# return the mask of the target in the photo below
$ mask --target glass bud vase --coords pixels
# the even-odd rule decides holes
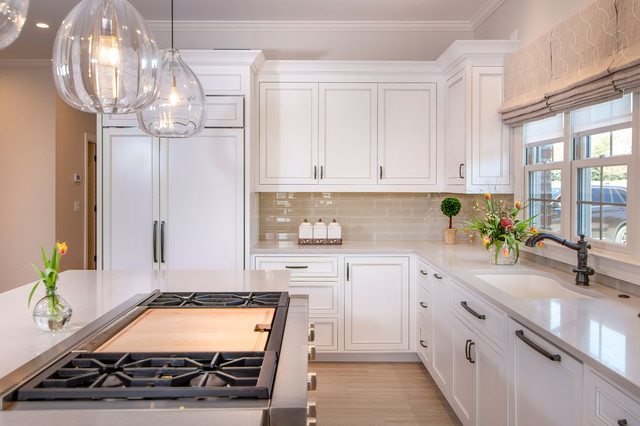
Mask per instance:
[[[512,265],[516,263],[516,255],[515,250],[509,251],[507,256],[505,256],[504,251],[501,247],[497,254],[497,259],[496,256],[496,251],[497,249],[495,244],[492,244],[488,250],[489,256],[489,260],[490,264],[507,265]]]
[[[47,293],[35,306],[33,312],[33,319],[39,329],[46,331],[54,331],[62,329],[69,321],[72,315],[72,309],[68,301],[57,293],[57,288],[47,289]]]

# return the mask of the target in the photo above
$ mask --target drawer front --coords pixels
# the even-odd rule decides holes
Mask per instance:
[[[432,326],[428,323],[423,322],[425,321],[418,320],[418,339],[416,347],[422,356],[424,362],[425,360],[427,365],[431,363],[432,340],[433,338],[433,331]]]
[[[310,317],[310,322],[314,324],[315,328],[315,336],[314,343],[318,351],[338,351],[338,318]]]
[[[233,127],[242,128],[244,124],[243,96],[209,96],[206,98],[207,106],[207,114],[205,123],[205,127]],[[138,127],[137,113],[131,114],[107,114],[103,115],[103,126],[116,127]]]
[[[433,274],[437,271],[422,260],[418,260],[417,282],[425,288],[428,292],[433,292]]]
[[[292,273],[293,280],[321,278],[333,279],[337,279],[338,275],[338,261],[337,257],[286,256],[256,256],[255,261],[255,265],[256,269],[267,269],[288,270]]]
[[[303,285],[292,281],[289,288],[289,293],[293,295],[304,294],[309,295],[309,309],[311,315],[318,314],[338,314],[338,299],[337,282],[306,283]]]
[[[431,324],[432,324],[433,320],[433,297],[431,292],[427,291],[423,285],[419,284],[417,287],[417,294],[418,302],[416,308],[418,313],[421,318]]]
[[[590,424],[597,425],[623,425],[636,426],[640,425],[640,404],[622,391],[597,374],[590,370],[588,370],[586,378],[586,390],[585,394],[588,398],[585,402],[587,407]]]
[[[504,349],[505,345],[505,338],[507,331],[507,317],[504,313],[467,291],[454,284],[453,308],[460,313],[460,317],[477,326],[479,330],[489,338],[501,348]]]

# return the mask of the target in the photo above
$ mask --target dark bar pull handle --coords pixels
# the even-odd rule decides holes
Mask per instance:
[[[317,179],[317,166],[314,166],[313,171],[313,178],[314,180]]]
[[[379,176],[381,180],[383,177],[383,168],[381,165],[379,168]]]
[[[469,344],[468,345],[468,359],[471,364],[475,363],[475,359],[474,361],[471,356],[472,352],[472,346],[476,345],[474,344],[476,343],[471,340],[468,340]]]
[[[465,358],[469,361],[470,361],[469,346],[469,345],[471,341],[472,340],[468,339],[465,344]]]
[[[557,354],[552,354],[547,351],[543,348],[536,344],[536,343],[525,337],[523,330],[517,330],[515,333],[517,337],[533,349],[547,358],[553,361],[561,362],[561,355]]]
[[[158,262],[157,253],[157,231],[158,221],[154,221],[153,224],[153,236],[152,240],[153,250],[153,262],[156,263]]]
[[[425,276],[428,276],[428,272],[424,271],[425,270],[420,270],[420,273]]]
[[[349,263],[347,263],[346,266],[346,281],[348,282],[350,278],[350,272]]]
[[[464,178],[462,174],[462,169],[464,165],[464,163],[461,163],[459,166],[459,176],[462,180]]]
[[[425,304],[423,303],[425,302],[419,302],[419,303],[421,307],[426,309],[427,308],[429,307]]]
[[[618,420],[617,422],[619,426],[624,426],[628,425],[628,423],[626,419],[620,419],[622,420]]]
[[[160,224],[160,259],[161,263],[165,263],[165,221],[161,221]]]
[[[428,346],[423,343],[424,341],[425,340],[420,340],[420,344],[423,348],[427,348]]]
[[[440,280],[444,278],[443,277],[439,275],[434,273],[433,275],[435,278]]]
[[[320,179],[323,179],[324,177],[324,166],[320,166]]]
[[[306,265],[285,265],[285,268],[288,269],[306,269],[309,267]]]
[[[479,319],[484,320],[486,319],[486,316],[483,314],[478,314],[476,311],[469,307],[466,301],[459,302],[463,308],[472,315]]]

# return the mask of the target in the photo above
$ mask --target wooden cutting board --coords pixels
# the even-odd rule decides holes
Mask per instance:
[[[275,308],[211,308],[181,309],[149,309],[101,346],[94,352],[165,352],[198,351],[208,352],[219,351],[264,351],[270,332],[260,330],[260,325],[265,325],[269,329],[275,312]]]

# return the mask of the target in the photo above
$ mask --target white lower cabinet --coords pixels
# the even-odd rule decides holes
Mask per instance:
[[[451,390],[451,405],[464,425],[493,425],[498,426],[507,424],[507,371],[503,355],[496,350],[468,325],[454,314],[452,318],[453,338],[453,376]]]
[[[434,281],[433,290],[433,331],[432,354],[432,364],[427,366],[436,382],[444,394],[448,397],[453,373],[453,362],[452,358],[453,344],[453,335],[451,325],[451,316],[450,307],[452,296],[452,286],[447,277],[438,272],[433,272]]]
[[[345,350],[409,350],[409,257],[345,257]]]
[[[597,426],[603,425],[622,426],[636,426],[640,425],[640,402],[633,398],[597,373],[590,368],[585,366],[584,388],[585,424]]]
[[[510,424],[516,426],[563,425],[582,425],[581,410],[583,375],[582,363],[516,321],[509,319],[510,390],[509,394],[510,408]]]

